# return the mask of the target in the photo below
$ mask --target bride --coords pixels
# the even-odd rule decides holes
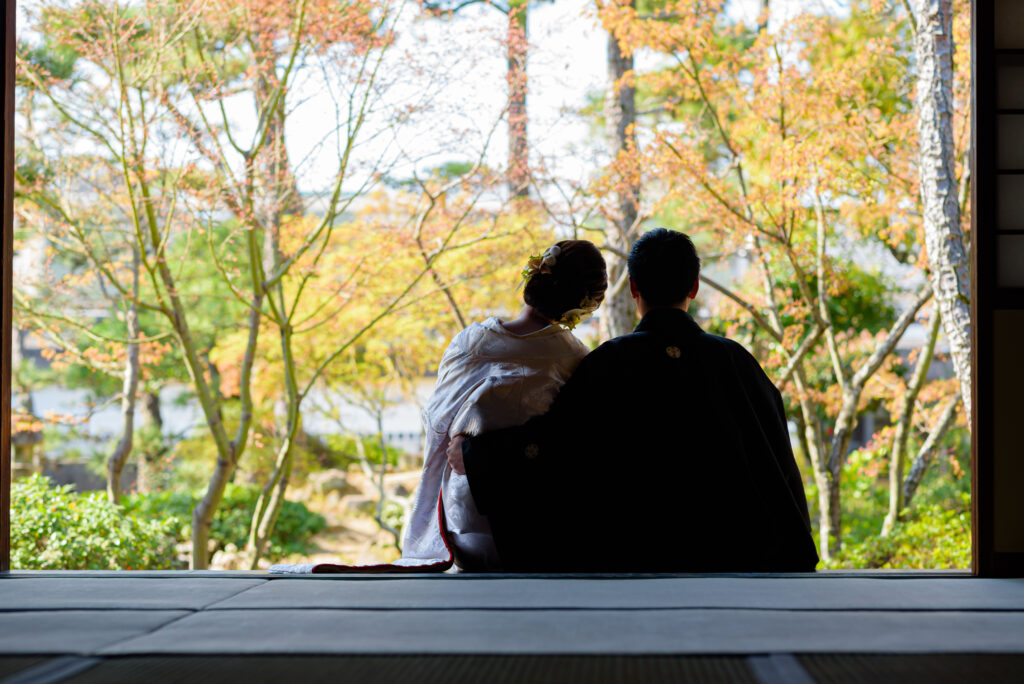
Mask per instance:
[[[493,317],[465,328],[452,341],[440,361],[435,389],[423,413],[426,442],[422,479],[404,532],[402,566],[444,565],[451,557],[461,569],[470,571],[501,570],[501,565],[486,517],[477,512],[466,477],[449,471],[445,452],[451,438],[516,425],[546,411],[559,390],[589,350],[570,331],[601,304],[607,285],[605,262],[595,244],[582,240],[566,240],[531,258],[524,270],[524,306],[516,319],[507,322]]]

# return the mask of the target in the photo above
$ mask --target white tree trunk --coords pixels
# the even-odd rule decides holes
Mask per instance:
[[[916,51],[918,70],[917,100],[919,147],[919,168],[925,241],[932,287],[941,316],[943,331],[949,343],[951,357],[965,407],[969,416],[971,408],[971,352],[970,283],[969,264],[964,242],[958,199],[959,185],[956,178],[953,121],[953,71],[952,0],[916,0],[914,7],[917,28]]]

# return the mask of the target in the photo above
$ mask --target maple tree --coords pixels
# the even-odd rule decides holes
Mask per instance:
[[[968,414],[971,407],[971,340],[970,285],[968,251],[961,211],[969,180],[969,146],[961,142],[959,153],[963,168],[957,175],[957,108],[962,125],[965,99],[970,91],[969,79],[964,69],[969,33],[963,3],[958,14],[959,21],[954,21],[956,3],[952,0],[917,0],[909,19],[913,32],[918,75],[915,101],[919,152],[918,172],[921,189],[923,230],[932,287],[942,312],[941,321],[960,388],[961,398]],[[960,101],[959,109],[954,95],[956,91]],[[962,46],[957,56],[956,45]]]
[[[81,369],[121,405],[121,431],[108,456],[108,496],[117,499],[121,467],[137,448],[136,404],[173,379],[189,382],[210,439],[211,479],[193,517],[192,565],[206,565],[211,518],[245,454],[259,459],[263,488],[249,529],[248,563],[260,562],[291,481],[297,444],[305,438],[303,416],[337,399],[367,407],[383,440],[382,414],[391,402],[413,400],[416,383],[432,372],[449,338],[474,320],[519,307],[518,272],[527,257],[568,234],[602,240],[611,271],[609,295],[599,317],[604,339],[630,330],[634,318],[623,262],[630,245],[646,226],[658,222],[693,234],[706,261],[699,306],[711,329],[747,344],[783,392],[812,491],[823,558],[840,562],[849,491],[884,477],[889,510],[876,527],[882,539],[894,535],[937,455],[963,433],[965,382],[934,373],[937,360],[963,366],[962,346],[944,352],[960,291],[938,272],[958,269],[954,254],[938,269],[929,243],[968,224],[968,53],[959,48],[934,80],[953,103],[942,122],[942,163],[925,169],[921,154],[926,78],[917,68],[926,32],[901,3],[855,0],[847,13],[802,12],[785,21],[769,22],[767,2],[755,23],[732,17],[724,0],[600,1],[596,12],[608,35],[608,87],[599,121],[609,162],[589,184],[572,185],[527,164],[525,1],[498,7],[510,18],[506,43],[510,138],[507,169],[488,166],[490,135],[503,121],[483,122],[482,143],[442,150],[449,160],[429,167],[393,143],[413,118],[431,113],[431,90],[445,77],[397,42],[422,5],[393,0],[152,1],[140,2],[42,0],[25,6],[30,29],[19,49],[20,129],[17,173],[19,245],[29,252],[42,235],[48,245],[38,273],[21,278],[15,300],[19,326],[46,340],[55,367]],[[313,88],[331,92],[322,149],[331,160],[317,192],[302,190],[301,159],[285,137]],[[965,46],[969,29],[964,0],[952,4],[952,43]],[[17,427],[29,435],[45,423],[25,411]],[[928,183],[957,191],[936,206]],[[388,98],[391,88],[416,89],[417,97]],[[386,527],[382,485],[376,519]],[[924,331],[912,351],[906,332]]]
[[[661,4],[657,13],[643,14],[627,2],[601,2],[600,15],[627,53],[642,50],[659,57],[660,68],[634,75],[639,92],[662,114],[636,124],[636,152],[617,156],[598,192],[630,187],[640,177],[647,188],[658,188],[645,215],[662,218],[713,246],[713,253],[740,255],[747,265],[737,286],[726,286],[709,267],[701,279],[722,332],[748,341],[788,400],[801,451],[809,460],[815,484],[822,558],[827,561],[840,552],[842,541],[842,475],[854,429],[873,402],[882,397],[894,399],[893,415],[902,414],[893,458],[903,463],[909,429],[931,418],[926,430],[940,437],[951,421],[948,384],[925,383],[937,327],[931,324],[928,347],[908,385],[894,350],[910,324],[929,307],[932,290],[919,274],[927,269],[922,233],[908,20],[900,8],[878,3],[852,3],[849,17],[803,13],[769,30],[767,23],[754,27],[728,19],[722,0],[682,1]],[[849,317],[850,298],[880,288],[883,300],[901,300],[903,310],[870,322]],[[857,273],[856,263],[869,253],[901,274]],[[966,106],[956,107],[961,126]],[[965,62],[957,64],[964,79]]]
[[[451,284],[440,279],[439,260],[449,250],[469,249],[457,236],[467,221],[479,221],[471,203],[446,223],[428,221],[456,187],[478,198],[493,186],[479,179],[484,149],[464,173],[438,183],[420,182],[413,193],[422,203],[392,222],[391,229],[343,219],[353,206],[381,183],[395,159],[359,158],[355,148],[390,122],[368,124],[396,75],[382,76],[404,2],[318,2],[224,3],[213,0],[124,4],[99,1],[41,5],[31,14],[43,43],[24,47],[18,61],[23,88],[45,105],[32,118],[42,140],[59,131],[68,141],[93,150],[74,170],[58,149],[35,148],[47,172],[19,176],[21,195],[72,241],[88,266],[64,279],[69,289],[110,288],[131,329],[108,342],[119,347],[106,362],[132,357],[145,340],[130,322],[143,312],[154,319],[159,340],[172,335],[217,453],[210,482],[193,515],[192,565],[205,568],[211,519],[260,418],[255,384],[274,358],[283,420],[279,428],[274,469],[258,502],[250,540],[252,564],[260,558],[287,489],[303,401],[322,374],[381,320],[416,301],[419,283],[429,280],[451,300]],[[335,95],[343,117],[336,129],[336,170],[316,208],[304,206],[285,138],[290,93],[301,75],[320,72],[343,90]],[[94,175],[98,197],[77,192],[57,199],[55,179],[80,183],[83,165]],[[324,336],[321,356],[298,357],[296,339],[311,331]],[[207,279],[187,280],[185,268],[194,258],[209,264],[218,283],[210,293]],[[248,101],[252,124],[237,117],[239,95]],[[223,409],[229,401],[238,405],[238,419],[228,426]],[[72,68],[57,72],[53,56],[71,55]],[[124,400],[134,402],[137,388],[125,383]],[[196,309],[212,295],[213,311]],[[66,198],[82,200],[73,212]],[[67,316],[64,325],[84,325]]]

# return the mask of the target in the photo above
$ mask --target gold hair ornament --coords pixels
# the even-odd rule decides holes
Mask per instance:
[[[551,273],[551,269],[557,262],[557,258],[561,253],[561,248],[555,245],[546,250],[542,255],[532,255],[529,259],[526,266],[521,273],[523,281],[528,281],[539,273]]]
[[[562,316],[556,323],[568,330],[572,330],[583,321],[589,318],[600,305],[600,301],[588,295],[580,303],[579,307],[565,312]]]

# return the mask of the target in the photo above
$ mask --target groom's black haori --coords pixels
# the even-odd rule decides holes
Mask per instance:
[[[609,341],[588,355],[559,393],[549,412],[522,425],[467,438],[461,452],[477,510],[488,516],[505,571],[644,572],[785,572],[813,570],[818,562],[802,480],[793,455],[781,395],[754,358],[738,342],[705,333],[684,310],[668,307],[649,310],[633,333]]]

